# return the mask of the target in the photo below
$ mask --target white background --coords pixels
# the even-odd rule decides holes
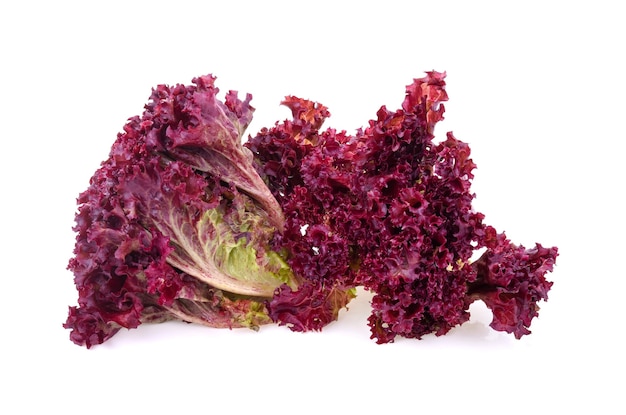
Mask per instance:
[[[178,0],[174,2],[71,2],[65,1],[3,2],[0,8],[0,126],[1,313],[2,319],[0,413],[49,413],[251,413],[465,413],[625,413],[624,304],[624,218],[623,214],[625,114],[624,14],[618,2],[437,2],[433,1],[195,2]],[[194,76],[213,73],[222,92],[230,89],[253,93],[256,112],[249,134],[290,115],[279,103],[289,93],[324,103],[333,114],[326,125],[351,132],[366,123],[383,103],[393,110],[402,102],[405,84],[429,70],[446,71],[449,97],[445,121],[435,131],[440,138],[449,130],[470,144],[477,167],[474,183],[475,208],[486,214],[486,222],[507,233],[511,240],[529,246],[536,242],[560,248],[551,294],[531,328],[534,333],[519,340],[489,328],[490,313],[477,303],[471,321],[444,336],[377,345],[368,337],[368,297],[362,294],[339,320],[321,333],[298,334],[281,327],[263,327],[260,332],[219,330],[173,323],[120,332],[107,343],[89,350],[74,345],[61,325],[77,297],[67,263],[72,254],[75,203],[128,117],[139,114],[156,83],[189,83]]]

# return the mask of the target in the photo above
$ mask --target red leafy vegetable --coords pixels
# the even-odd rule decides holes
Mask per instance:
[[[252,117],[249,94],[243,102],[231,90],[221,102],[212,76],[197,78],[192,86],[156,87],[142,117],[131,118],[78,202],[75,257],[69,262],[79,294],[78,307],[71,307],[66,325],[74,342],[89,347],[104,342],[122,328],[133,328],[143,323],[176,319],[218,327],[257,327],[269,323],[285,325],[296,331],[320,330],[335,319],[354,296],[356,286],[374,293],[369,326],[377,343],[392,342],[397,335],[417,339],[431,332],[441,336],[469,319],[469,305],[479,298],[493,311],[492,329],[513,333],[517,338],[530,333],[528,328],[552,285],[544,276],[556,264],[557,248],[515,246],[501,233],[483,223],[484,215],[472,209],[471,183],[474,167],[469,146],[448,133],[444,141],[434,142],[434,127],[442,118],[447,97],[443,73],[431,72],[409,85],[401,108],[393,112],[382,106],[372,121],[353,135],[321,127],[330,114],[325,106],[290,95],[283,103],[292,110],[293,118],[261,130],[241,145],[244,132]],[[470,259],[479,248],[485,251],[476,262]]]

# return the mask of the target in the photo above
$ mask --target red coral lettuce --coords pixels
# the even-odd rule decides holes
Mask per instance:
[[[354,296],[356,286],[373,292],[372,313],[368,320],[373,339],[380,343],[392,342],[398,336],[418,339],[430,332],[440,336],[469,319],[469,304],[480,298],[493,312],[492,328],[525,336],[542,300],[546,300],[552,284],[544,278],[554,267],[558,248],[517,246],[484,222],[484,215],[472,209],[471,181],[475,167],[468,145],[448,133],[443,141],[434,141],[434,127],[444,117],[445,73],[431,72],[409,85],[400,109],[393,111],[381,106],[374,119],[353,135],[321,127],[330,114],[326,106],[289,95],[284,101],[294,117],[262,130],[242,145],[241,139],[253,113],[250,94],[242,102],[232,90],[220,102],[212,76],[196,78],[193,85],[157,86],[142,116],[131,118],[78,202],[75,255],[70,262],[79,296],[78,305],[70,308],[66,326],[73,341],[88,347],[104,342],[122,328],[133,328],[142,323],[176,319],[218,327],[251,327],[273,322],[297,331],[320,330],[335,319]],[[477,249],[485,251],[476,262],[470,260]]]

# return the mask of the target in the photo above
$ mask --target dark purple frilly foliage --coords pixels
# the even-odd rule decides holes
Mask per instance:
[[[273,322],[298,331],[319,330],[336,319],[361,286],[372,293],[371,337],[379,343],[393,342],[396,337],[419,338],[430,333],[441,335],[469,319],[469,304],[482,299],[493,312],[492,329],[513,333],[518,338],[529,333],[530,321],[538,315],[538,301],[547,300],[552,283],[544,278],[553,268],[559,251],[539,245],[529,249],[511,243],[504,234],[485,224],[483,214],[473,210],[471,184],[475,167],[468,145],[447,132],[444,140],[435,141],[434,128],[444,115],[445,73],[430,72],[407,87],[404,101],[397,111],[381,107],[372,121],[352,135],[321,126],[330,115],[326,106],[288,95],[284,102],[294,117],[262,130],[242,144],[241,139],[252,118],[251,95],[242,101],[232,91],[220,102],[212,76],[196,78],[192,86],[157,86],[142,116],[131,118],[78,202],[75,255],[70,262],[79,296],[78,305],[71,307],[66,325],[74,342],[89,347],[104,342],[122,328],[176,319],[216,327],[257,327]],[[246,264],[242,273],[229,260]],[[483,253],[476,262],[471,259],[479,249]]]

